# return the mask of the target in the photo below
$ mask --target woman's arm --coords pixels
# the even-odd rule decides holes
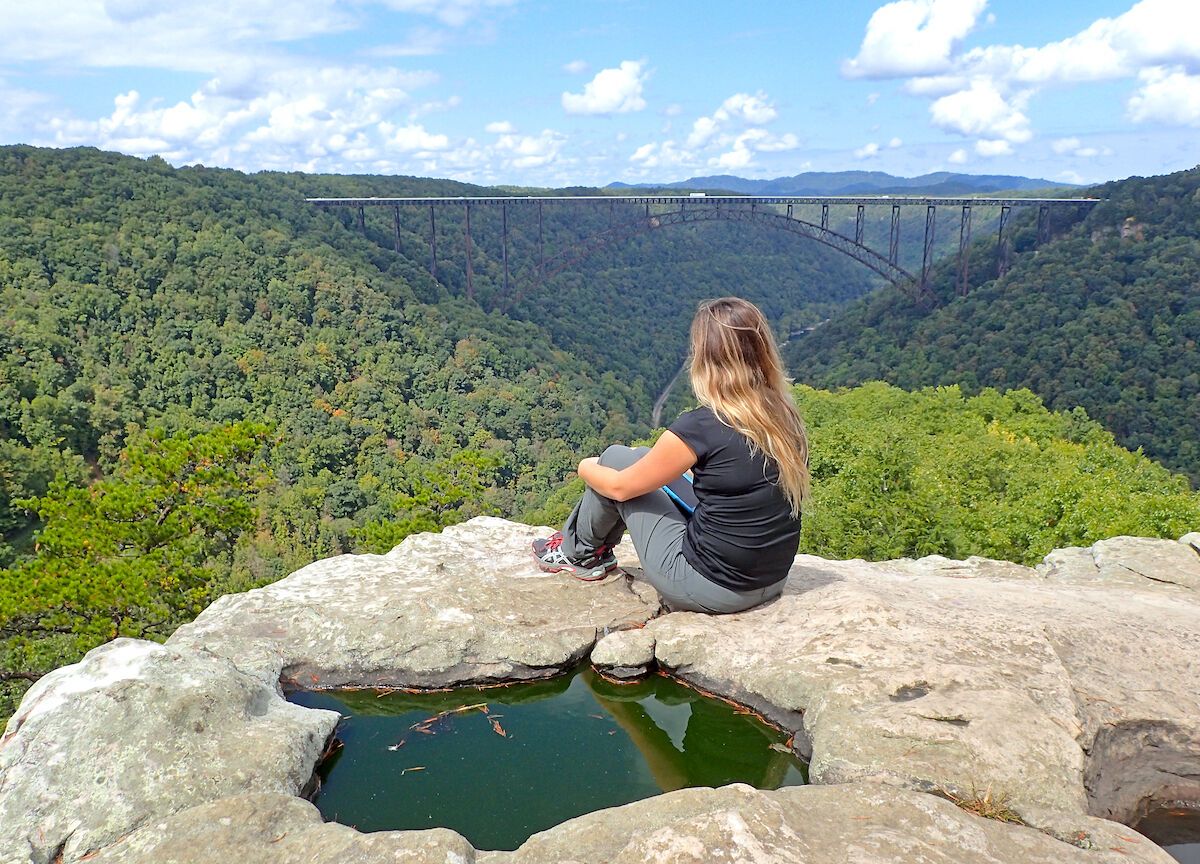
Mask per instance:
[[[677,478],[695,465],[697,457],[690,447],[674,433],[667,430],[649,452],[630,467],[620,470],[600,465],[597,457],[589,457],[579,463],[578,473],[590,487],[600,494],[617,501],[629,500],[656,489]]]

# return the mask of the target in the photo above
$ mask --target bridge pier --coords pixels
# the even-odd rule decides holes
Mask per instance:
[[[430,237],[429,241],[430,249],[430,261],[429,270],[432,279],[437,280],[437,257],[435,207],[430,205]]]
[[[1007,273],[1009,265],[1009,243],[1006,230],[1010,216],[1011,208],[1007,206],[1001,206],[997,244],[997,278],[1001,278]]]
[[[363,206],[359,206],[357,209],[357,222],[359,231],[365,235],[366,231],[365,224],[365,211]]]
[[[398,253],[401,251],[400,215],[400,210],[399,206],[393,207],[394,225],[394,251]]]
[[[504,274],[504,292],[506,299],[509,294],[509,273],[508,250],[508,220],[507,216],[508,210],[506,205],[501,207],[502,213],[502,255]]]
[[[474,300],[473,279],[472,248],[471,225],[470,220],[471,210],[471,206],[469,203],[465,205],[465,239],[466,261],[467,299]]]
[[[889,263],[896,267],[898,261],[900,217],[900,206],[897,204],[892,204],[892,210],[891,225],[889,241]]]
[[[960,228],[960,243],[958,257],[958,281],[957,292],[959,296],[965,296],[968,292],[968,281],[969,251],[971,227],[971,205],[963,205]]]
[[[1050,237],[1050,213],[1049,208],[1045,205],[1041,205],[1038,212],[1037,233],[1037,242],[1039,246],[1049,241]]]
[[[923,294],[928,290],[928,276],[932,263],[932,257],[936,228],[936,205],[929,204],[927,210],[922,268],[920,280],[920,289]]]
[[[856,245],[863,245],[865,214],[865,208],[863,204],[857,204],[855,234],[855,241]]]

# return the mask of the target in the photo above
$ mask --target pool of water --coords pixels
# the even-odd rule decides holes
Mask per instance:
[[[288,700],[309,707],[336,710],[345,716],[336,733],[341,745],[317,770],[322,783],[313,801],[326,818],[367,831],[445,826],[459,832],[478,849],[513,850],[531,835],[583,813],[626,803],[687,786],[717,786],[738,781],[766,789],[807,783],[807,768],[787,747],[788,736],[739,707],[705,696],[670,679],[656,675],[634,684],[612,684],[587,668],[547,681],[502,687],[413,694],[367,691],[293,692]]]
[[[1179,802],[1179,806],[1166,805],[1156,808],[1134,826],[1141,833],[1158,843],[1180,864],[1200,864],[1200,810],[1192,806],[1183,806],[1183,802]]]

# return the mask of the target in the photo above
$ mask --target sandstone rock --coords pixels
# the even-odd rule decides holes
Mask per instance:
[[[1097,542],[1091,549],[1102,578],[1110,574],[1119,578],[1129,574],[1160,584],[1176,585],[1194,590],[1200,590],[1200,556],[1186,546],[1174,541],[1147,538],[1117,537]]]
[[[532,538],[549,532],[490,517],[480,517],[437,533],[412,535],[386,555],[345,555],[316,562],[265,588],[221,599],[170,638],[169,645],[184,646],[208,645],[243,668],[269,677],[279,670],[305,687],[374,686],[434,687],[462,683],[546,677],[579,662],[603,633],[643,623],[659,610],[658,596],[648,585],[619,574],[598,583],[584,583],[559,574],[545,574],[535,567],[528,547]]]
[[[1179,538],[1179,542],[1189,546],[1199,554],[1200,554],[1200,532],[1191,532]]]
[[[220,861],[241,864],[334,864],[471,864],[475,859],[475,850],[463,837],[447,829],[362,833],[335,823],[325,824],[315,806],[298,798],[272,794],[250,794],[208,803],[151,823],[89,859],[90,864],[213,864]]]
[[[513,853],[476,853],[479,864],[611,864],[698,864],[702,862],[768,862],[772,864],[1015,864],[1173,864],[1170,856],[1136,833],[1095,819],[1074,839],[1087,849],[1055,839],[1033,829],[977,817],[937,797],[866,783],[824,787],[792,787],[764,793],[739,784],[716,789],[685,789],[625,806],[582,816],[534,836]]]
[[[1118,585],[1139,590],[1152,591],[1156,590],[1177,591],[1181,589],[1200,590],[1200,554],[1186,542],[1186,535],[1179,542],[1148,538],[1118,537],[1100,541],[1089,548],[1074,547],[1051,551],[1037,570],[1043,578],[1058,582]]]
[[[0,861],[74,861],[153,820],[200,803],[248,791],[298,794],[312,776],[313,768],[339,717],[333,712],[308,710],[288,703],[261,680],[238,672],[228,661],[203,652],[183,652],[149,642],[121,638],[91,651],[81,662],[52,672],[30,688],[0,743]]]
[[[654,658],[654,636],[642,628],[611,633],[600,640],[592,651],[590,659],[593,665],[605,673],[620,678],[636,677],[646,673]]]
[[[1200,795],[1200,703],[1194,658],[1200,655],[1200,607],[1195,592],[1134,575],[1143,588],[1129,591],[1124,573],[1103,574],[1089,552],[1098,574],[1081,583],[1033,579],[1027,569],[949,566],[944,559],[868,564],[799,556],[783,598],[740,615],[708,617],[678,612],[650,622],[657,661],[689,681],[749,704],[798,732],[798,743],[813,754],[809,773],[814,783],[836,783],[869,777],[917,789],[967,794],[973,787],[1008,794],[1019,812],[1102,813],[1123,821],[1136,819],[1145,802],[1190,785],[1192,799]],[[1124,555],[1145,550],[1110,543],[1098,553],[1112,571]],[[1074,566],[1083,556],[1070,551],[1062,558]]]
[[[0,741],[0,862],[73,862],[92,852],[107,861],[235,861],[471,861],[472,849],[452,831],[361,833],[320,823],[310,805],[292,798],[306,782],[337,715],[287,705],[277,694],[281,674],[309,686],[368,685],[425,686],[549,675],[588,654],[603,668],[631,669],[652,659],[704,688],[744,702],[793,731],[818,786],[759,793],[744,787],[684,791],[580,818],[533,837],[516,853],[477,853],[486,861],[805,861],[908,862],[1170,861],[1136,834],[1094,815],[1132,823],[1157,800],[1200,800],[1200,693],[1195,686],[1200,643],[1200,594],[1193,541],[1106,540],[1088,549],[1055,550],[1038,569],[974,558],[962,563],[939,557],[878,563],[798,557],[781,599],[735,616],[674,613],[648,621],[660,605],[649,586],[621,575],[591,585],[539,572],[528,559],[527,543],[540,529],[482,518],[435,535],[415,535],[385,556],[344,556],[312,565],[265,589],[222,599],[163,646],[120,639],[34,685]],[[1031,828],[980,820],[936,796],[968,798],[979,792],[1005,797]]]

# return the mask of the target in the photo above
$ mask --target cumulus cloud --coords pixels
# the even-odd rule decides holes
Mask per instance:
[[[752,128],[746,130],[734,138],[728,150],[710,158],[708,162],[710,166],[726,169],[744,168],[753,164],[755,154],[762,152],[778,152],[794,149],[800,145],[795,135],[789,133],[782,136],[775,136],[765,130],[758,128]]]
[[[843,74],[853,78],[877,78],[904,77],[938,72],[949,66],[956,46],[974,27],[977,19],[986,4],[986,0],[896,0],[877,9],[868,22],[865,36],[857,56],[841,65]]]
[[[986,157],[991,157],[1012,155],[1013,151],[1012,145],[1008,140],[1000,139],[981,139],[975,143],[975,150],[978,155]]]
[[[449,147],[449,137],[443,134],[431,134],[420,124],[412,124],[402,127],[396,128],[387,135],[386,142],[389,147],[405,152],[410,151],[433,151],[444,150]]]
[[[689,147],[701,147],[710,142],[719,131],[735,125],[746,126],[761,126],[774,120],[779,114],[764,92],[760,91],[755,94],[737,93],[727,98],[711,116],[703,116],[694,121],[692,130],[687,141]]]
[[[898,137],[894,137],[889,140],[887,145],[889,149],[895,149],[900,148],[903,144],[902,139]]]
[[[503,164],[507,167],[522,169],[542,167],[556,160],[566,140],[565,136],[553,130],[546,129],[536,136],[526,136],[515,134],[503,134],[495,144],[495,150],[503,156]]]
[[[1181,67],[1154,67],[1143,71],[1139,74],[1139,89],[1129,99],[1126,105],[1128,116],[1136,122],[1156,122],[1173,125],[1200,126],[1200,75],[1190,75]]]
[[[569,62],[563,65],[563,70],[569,74],[577,75],[585,73],[588,69],[589,65],[586,61],[577,59]]]
[[[507,121],[498,121],[487,124],[485,127],[485,132],[496,134],[510,134],[516,131],[514,125]]]
[[[1136,77],[1138,87],[1125,104],[1127,116],[1135,122],[1190,126],[1200,125],[1200,4],[1192,0],[1140,0],[1120,15],[1099,18],[1068,38],[1040,45],[993,44],[962,50],[962,40],[972,31],[985,6],[985,0],[898,0],[880,7],[868,22],[859,55],[843,64],[843,75],[854,78],[904,78],[906,93],[931,99],[930,115],[934,126],[963,136],[1020,145],[1033,136],[1026,110],[1029,100],[1044,88]]]
[[[978,79],[968,88],[937,99],[930,107],[931,119],[935,126],[967,136],[985,136],[1002,139],[1012,143],[1024,143],[1032,137],[1028,118],[1021,109],[1029,94],[1021,93],[1006,98],[991,80]]]
[[[965,164],[968,160],[968,154],[966,149],[960,148],[953,151],[948,158],[948,161],[952,164]]]
[[[855,158],[860,159],[869,159],[878,155],[880,150],[878,143],[870,142],[854,151]]]
[[[591,81],[586,84],[582,93],[563,92],[561,99],[562,106],[568,113],[586,115],[636,112],[644,109],[646,105],[642,92],[647,72],[642,61],[622,61],[618,67],[601,70]]]
[[[645,169],[688,167],[696,165],[698,161],[695,154],[681,148],[673,141],[669,140],[661,143],[653,142],[642,145],[636,149],[630,158],[630,162]]]
[[[798,148],[801,142],[794,133],[776,134],[762,127],[778,118],[778,111],[765,92],[736,93],[725,99],[712,113],[695,119],[685,141],[681,143],[674,140],[644,144],[636,149],[630,158],[631,163],[643,169],[670,167],[676,168],[691,167],[701,164],[724,170],[736,170],[754,166],[757,154],[782,152]]]

